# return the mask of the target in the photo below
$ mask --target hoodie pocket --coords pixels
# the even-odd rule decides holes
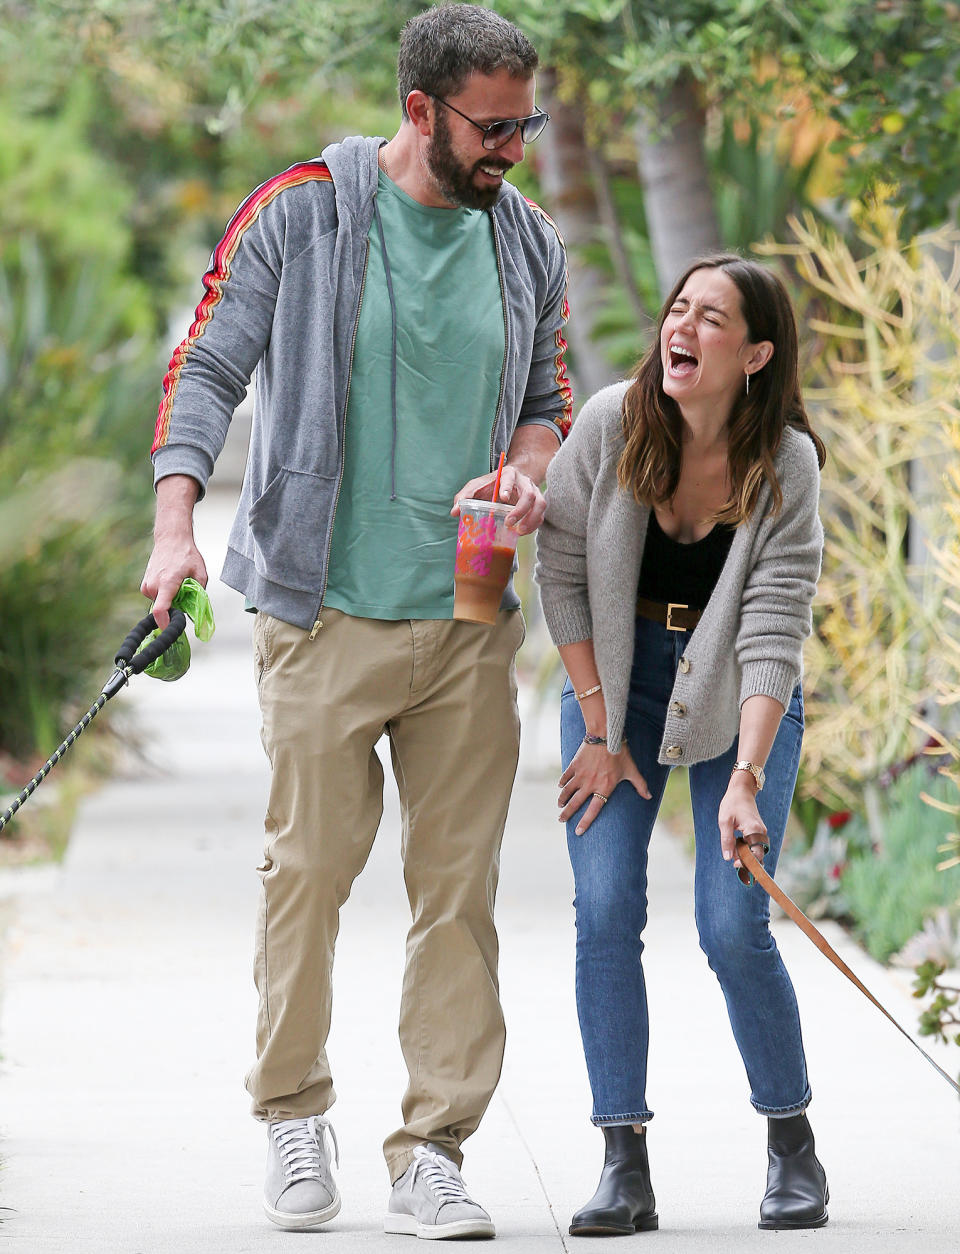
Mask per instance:
[[[283,467],[251,508],[248,517],[254,544],[254,561],[257,572],[274,583],[300,591],[319,591],[322,580],[328,528],[336,493],[336,477],[316,475]]]

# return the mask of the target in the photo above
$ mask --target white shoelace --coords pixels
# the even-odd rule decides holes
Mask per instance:
[[[472,1204],[472,1200],[467,1193],[463,1182],[454,1164],[444,1156],[423,1146],[417,1146],[414,1150],[414,1170],[411,1177],[411,1189],[418,1178],[422,1177],[425,1182],[438,1199],[441,1205],[451,1202],[466,1202]]]
[[[335,1163],[339,1166],[339,1151],[335,1133],[329,1121],[322,1116],[313,1116],[303,1119],[282,1121],[273,1125],[271,1131],[282,1161],[287,1185],[304,1180],[315,1180],[323,1182],[324,1178],[321,1144],[324,1133],[329,1134],[334,1148]]]

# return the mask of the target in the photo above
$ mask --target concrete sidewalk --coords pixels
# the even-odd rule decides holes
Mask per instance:
[[[380,1230],[388,1183],[378,1147],[397,1122],[404,1077],[396,1029],[407,914],[399,861],[399,818],[392,791],[373,856],[343,913],[331,1051],[339,1099],[331,1113],[341,1146],[342,1213],[319,1234],[285,1234],[269,1225],[259,1209],[265,1134],[248,1116],[242,1077],[251,1060],[255,1006],[250,967],[266,776],[251,677],[249,624],[236,595],[214,584],[218,629],[212,645],[195,647],[193,672],[176,687],[139,680],[121,697],[148,732],[151,767],[134,768],[83,804],[64,866],[37,891],[16,890],[6,948],[0,1073],[1,1248],[32,1254],[220,1254],[295,1249],[410,1251],[412,1241]],[[692,917],[692,871],[677,841],[658,831],[651,853],[651,913],[645,958],[652,1012],[650,1155],[662,1228],[632,1240],[665,1252],[812,1248],[940,1254],[960,1249],[960,1108],[945,1085],[879,1014],[786,922],[777,933],[800,998],[815,1101],[811,1114],[832,1190],[830,1225],[820,1232],[768,1234],[755,1228],[765,1172],[764,1123],[753,1111],[717,984],[699,952]],[[473,1193],[494,1213],[502,1253],[596,1249],[596,1243],[566,1236],[569,1215],[592,1194],[602,1157],[601,1136],[588,1122],[590,1104],[573,1002],[572,886],[551,776],[522,762],[505,842],[499,902],[503,995],[510,1034],[503,1080],[480,1131],[466,1145],[465,1177]],[[917,1018],[908,989],[830,931],[853,968],[909,1029]],[[212,573],[218,571],[231,504],[214,492],[197,511],[200,542]]]

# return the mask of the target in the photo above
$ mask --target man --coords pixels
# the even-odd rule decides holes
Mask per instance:
[[[207,578],[192,532],[192,514],[251,373],[258,369],[256,407],[247,470],[222,577],[257,609],[254,638],[264,743],[272,769],[255,964],[260,1001],[256,1062],[247,1079],[255,1116],[269,1125],[265,1212],[283,1229],[315,1228],[336,1215],[341,1202],[331,1173],[328,1110],[335,1097],[325,1051],[338,914],[371,848],[382,811],[382,770],[373,746],[387,732],[402,802],[404,872],[412,913],[399,1030],[410,1079],[402,1105],[404,1124],[383,1146],[393,1186],[385,1229],[430,1238],[494,1235],[493,1222],[462,1186],[460,1143],[476,1129],[499,1078],[504,1041],[493,917],[499,849],[519,751],[514,659],[524,633],[516,595],[509,587],[493,628],[452,620],[455,516],[463,496],[492,496],[494,461],[506,450],[500,494],[519,533],[533,532],[545,511],[538,484],[570,423],[571,399],[564,363],[565,262],[562,244],[550,220],[503,179],[547,120],[535,105],[536,52],[518,29],[488,9],[458,4],[430,9],[403,28],[397,65],[402,122],[393,140],[350,138],[263,184],[242,204],[213,255],[195,322],[166,374],[153,455],[158,499],[155,548],[142,583],[161,621],[183,577]]]

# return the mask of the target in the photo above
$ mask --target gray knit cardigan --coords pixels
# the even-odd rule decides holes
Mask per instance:
[[[820,569],[823,533],[818,515],[819,469],[814,442],[794,428],[786,428],[774,464],[784,500],[781,512],[772,516],[770,487],[764,484],[751,518],[737,528],[724,568],[679,666],[671,698],[658,760],[667,765],[690,765],[724,754],[738,733],[740,704],[754,694],[768,694],[786,708],[802,672],[802,646],[812,627],[811,606]],[[592,638],[606,705],[608,747],[615,753],[622,743],[633,656],[635,603],[649,512],[617,484],[617,465],[624,446],[620,411],[628,384],[623,382],[602,389],[587,402],[547,473],[547,512],[539,533],[536,575],[547,625],[556,646]]]

